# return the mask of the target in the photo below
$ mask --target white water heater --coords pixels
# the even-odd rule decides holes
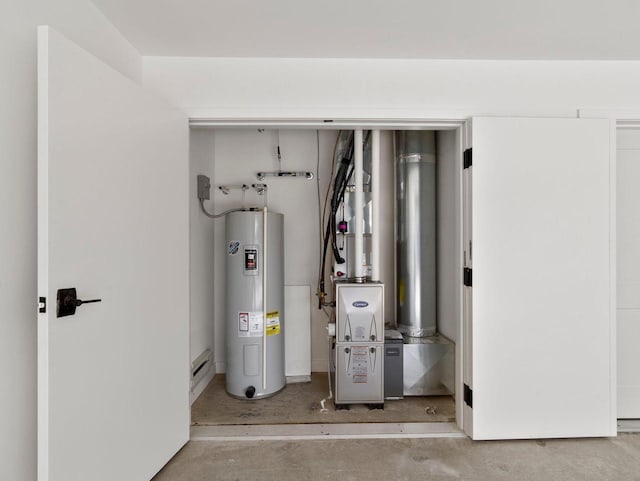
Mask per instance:
[[[232,396],[244,399],[262,398],[275,394],[285,386],[285,353],[284,272],[283,215],[266,211],[240,211],[229,213],[226,217],[226,390]]]

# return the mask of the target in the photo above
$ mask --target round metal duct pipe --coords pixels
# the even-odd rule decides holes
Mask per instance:
[[[437,329],[436,318],[436,147],[435,131],[397,131],[395,135],[396,203],[396,263],[397,325],[400,332],[411,337],[423,337],[435,335]]]

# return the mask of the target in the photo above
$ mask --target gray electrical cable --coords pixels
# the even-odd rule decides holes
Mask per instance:
[[[323,231],[324,224],[323,223],[323,218],[321,192],[319,172],[320,164],[320,145],[319,130],[316,130],[317,157],[316,162],[316,171],[315,175],[316,179],[317,201],[319,230],[319,241],[318,264],[318,281],[317,286],[319,286],[321,277],[323,273],[321,272],[322,266],[323,244],[324,240]]]
[[[333,399],[333,395],[331,379],[331,371],[332,365],[331,361],[332,353],[333,339],[330,335],[328,338],[329,355],[328,356],[328,368],[327,372],[328,384],[329,395],[326,397],[320,400],[320,405],[321,407],[320,412],[324,414],[328,412],[328,410],[326,407],[326,401]]]
[[[204,206],[204,200],[199,198],[200,202],[200,206],[203,213],[207,216],[211,218],[216,219],[224,216],[230,213],[240,211],[247,211],[252,209],[242,208],[236,208],[228,210],[218,214],[212,214],[208,212],[207,211]]]
[[[328,379],[329,395],[327,399],[333,399],[333,395],[331,379],[331,369],[332,365],[331,363],[331,359],[333,352],[332,348],[333,346],[333,338],[329,337],[328,340],[329,347],[328,368]]]

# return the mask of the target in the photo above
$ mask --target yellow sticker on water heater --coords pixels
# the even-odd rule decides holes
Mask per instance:
[[[277,335],[281,333],[280,320],[279,315],[279,311],[273,311],[267,313],[266,335],[268,336]]]

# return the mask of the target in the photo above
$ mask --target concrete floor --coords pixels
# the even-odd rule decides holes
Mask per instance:
[[[236,399],[226,394],[224,375],[217,375],[192,406],[192,426],[221,425],[348,423],[400,423],[423,422],[448,422],[455,421],[455,404],[452,396],[410,397],[395,401],[386,401],[384,410],[370,409],[363,405],[354,405],[348,410],[336,411],[332,402],[327,403],[328,412],[321,414],[319,401],[328,395],[328,383],[326,373],[312,373],[312,382],[291,384],[287,385],[283,391],[269,398],[254,401]]]
[[[434,481],[455,480],[582,481],[629,480],[640,481],[640,433],[624,433],[615,438],[533,441],[475,442],[465,438],[321,440],[289,441],[190,441],[152,481],[234,481],[365,480]],[[319,400],[327,394],[325,374],[316,374],[311,383],[290,385],[279,395],[260,401],[237,400],[225,394],[223,376],[217,376],[194,405],[192,411],[192,421],[195,426],[306,423],[381,422],[444,421],[453,419],[456,410],[451,397],[415,398],[387,403],[384,411],[370,411],[362,406],[350,411],[332,411],[324,415],[319,412]],[[427,414],[425,408],[437,404],[437,416]]]
[[[621,434],[617,438],[568,440],[475,442],[465,439],[364,440],[279,441],[230,442],[189,442],[156,477],[153,481],[195,481],[210,480],[242,481],[357,480],[442,481],[446,480],[493,481],[511,480],[526,481],[569,481],[640,480],[640,434]]]

